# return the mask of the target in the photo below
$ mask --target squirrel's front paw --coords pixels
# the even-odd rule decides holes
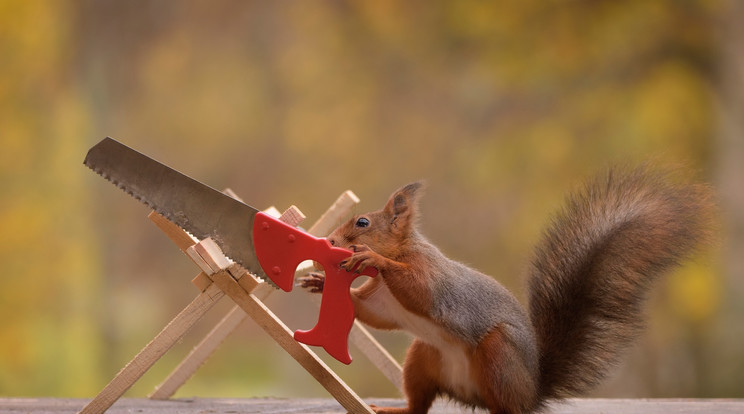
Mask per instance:
[[[354,253],[347,259],[340,262],[340,267],[349,272],[353,271],[360,274],[365,268],[370,266],[377,268],[378,261],[376,259],[380,256],[365,245],[354,245],[350,247]]]
[[[303,288],[310,289],[310,293],[322,293],[324,285],[325,279],[325,274],[317,272],[309,272],[303,277],[298,278],[298,283],[297,285]]]

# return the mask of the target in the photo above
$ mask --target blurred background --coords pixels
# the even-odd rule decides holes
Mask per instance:
[[[0,396],[93,397],[197,292],[188,281],[199,271],[146,217],[147,209],[81,165],[88,147],[109,135],[216,188],[230,187],[255,207],[298,205],[312,223],[341,192],[351,188],[361,199],[359,213],[381,207],[393,190],[413,180],[426,179],[429,187],[422,204],[424,233],[448,255],[496,277],[524,300],[523,275],[533,246],[566,192],[606,165],[654,159],[661,163],[684,164],[719,191],[722,218],[721,242],[661,282],[650,298],[648,329],[614,376],[594,393],[601,397],[744,397],[744,185],[744,2],[716,0],[486,2],[474,0],[440,1],[96,1],[0,0],[0,293]],[[274,396],[328,396],[322,388],[250,321],[229,339],[176,396],[229,397]],[[225,299],[127,394],[145,397],[230,307]],[[399,393],[353,348],[354,362],[348,367],[328,361],[361,396],[396,397]],[[304,292],[276,293],[266,302],[294,328],[311,328],[316,317]],[[404,333],[378,333],[381,340],[400,361],[411,338]]]

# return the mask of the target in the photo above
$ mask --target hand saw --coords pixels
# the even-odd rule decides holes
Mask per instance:
[[[225,255],[259,277],[267,278],[284,291],[289,291],[293,288],[295,270],[302,261],[313,260],[321,264],[326,274],[317,325],[310,330],[294,332],[295,339],[305,344],[322,347],[337,360],[349,365],[352,359],[348,351],[348,336],[354,320],[354,310],[349,291],[353,279],[362,275],[376,276],[376,269],[370,268],[349,272],[340,267],[340,262],[353,254],[349,250],[333,247],[326,239],[318,238],[286,224],[138,152],[111,138],[105,138],[88,151],[84,164],[120,188],[199,239],[210,237],[221,247]]]

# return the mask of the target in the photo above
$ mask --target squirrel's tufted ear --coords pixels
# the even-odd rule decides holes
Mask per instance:
[[[424,182],[418,181],[407,185],[399,189],[392,194],[384,209],[385,214],[390,218],[390,222],[393,227],[405,230],[409,230],[415,223],[418,213],[418,199],[423,195]]]

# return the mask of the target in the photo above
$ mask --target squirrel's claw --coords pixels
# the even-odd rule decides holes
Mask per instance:
[[[371,266],[377,268],[375,264],[377,254],[366,245],[353,245],[349,248],[355,252],[348,258],[340,262],[340,267],[344,269],[348,272],[354,271],[355,273],[359,274],[366,268]]]
[[[367,245],[361,244],[363,245],[351,245],[350,248],[354,253],[359,253],[368,251],[372,251],[371,250]]]
[[[322,293],[324,288],[325,276],[323,273],[315,272],[310,272],[305,276],[297,279],[298,283],[295,285],[303,288],[310,289],[310,293]]]

